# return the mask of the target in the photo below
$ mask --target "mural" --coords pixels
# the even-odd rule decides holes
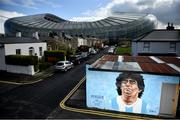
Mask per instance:
[[[123,112],[127,112],[144,114],[155,115],[159,115],[162,110],[160,110],[161,102],[161,98],[162,88],[163,84],[166,84],[179,85],[179,80],[180,78],[177,76],[154,75],[150,74],[145,74],[122,72],[100,71],[88,70],[89,66],[87,64],[86,71],[86,102],[88,107],[95,108],[111,110]]]

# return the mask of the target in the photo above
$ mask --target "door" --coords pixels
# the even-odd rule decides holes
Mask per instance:
[[[173,116],[177,115],[176,114],[177,103],[178,95],[178,88],[179,88],[178,84],[174,84],[164,83],[162,85],[161,97],[160,110],[160,115]]]

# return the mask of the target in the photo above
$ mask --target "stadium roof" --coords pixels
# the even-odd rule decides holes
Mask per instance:
[[[146,14],[128,13],[120,13],[103,19],[95,21],[89,22],[80,22],[65,20],[61,18],[51,14],[47,13],[46,14],[42,14],[26,16],[13,18],[12,18],[8,20],[15,22],[13,23],[19,24],[25,26],[36,28],[40,28],[55,29],[85,29],[100,28],[114,26],[119,25],[123,25],[131,22],[136,21],[149,15],[150,14]]]
[[[115,13],[110,16],[103,19],[89,22],[82,22],[72,21],[66,20],[49,13],[33,15],[18,17],[12,18],[7,20],[4,25],[5,27],[5,36],[15,36],[17,32],[21,32],[23,37],[31,37],[33,33],[38,32],[39,37],[45,37],[49,36],[51,32],[56,34],[60,36],[64,33],[69,35],[72,36],[78,36],[89,37],[87,36],[108,40],[112,43],[116,43],[120,40],[129,39],[138,37],[143,34],[153,30],[157,24],[157,20],[155,16],[151,14],[133,13],[124,13],[120,12],[122,13]]]

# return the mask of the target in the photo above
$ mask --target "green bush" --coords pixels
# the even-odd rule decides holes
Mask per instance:
[[[57,57],[61,55],[66,55],[66,51],[62,50],[51,50],[47,51],[44,51],[44,55],[53,56],[53,57]]]
[[[15,65],[25,66],[32,65],[37,65],[38,63],[38,57],[37,56],[33,56],[21,55],[9,55],[5,56],[5,58],[6,64]]]
[[[43,62],[45,63],[39,63],[39,70],[41,71],[45,70],[51,66],[52,66],[52,64],[47,62]]]
[[[64,60],[65,57],[67,53],[65,52],[67,51],[61,50],[52,50],[50,51],[45,51],[44,53],[45,61],[48,62],[55,63],[60,60]]]

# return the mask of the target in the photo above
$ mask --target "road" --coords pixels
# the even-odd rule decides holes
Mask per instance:
[[[86,61],[74,67],[74,68],[69,71],[65,73],[61,72],[56,73],[50,77],[45,79],[42,81],[34,84],[19,86],[14,86],[13,89],[8,89],[8,87],[13,85],[7,85],[7,84],[3,86],[0,82],[1,86],[0,87],[6,88],[7,86],[7,90],[3,92],[0,92],[0,118],[39,118],[44,119],[48,117],[48,115],[57,110],[59,106],[59,103],[73,88],[85,75],[85,66],[86,62],[91,62],[95,60],[104,54],[105,51],[101,51],[99,54],[92,56]],[[67,113],[62,110],[62,114]],[[71,114],[70,111],[69,114]]]

